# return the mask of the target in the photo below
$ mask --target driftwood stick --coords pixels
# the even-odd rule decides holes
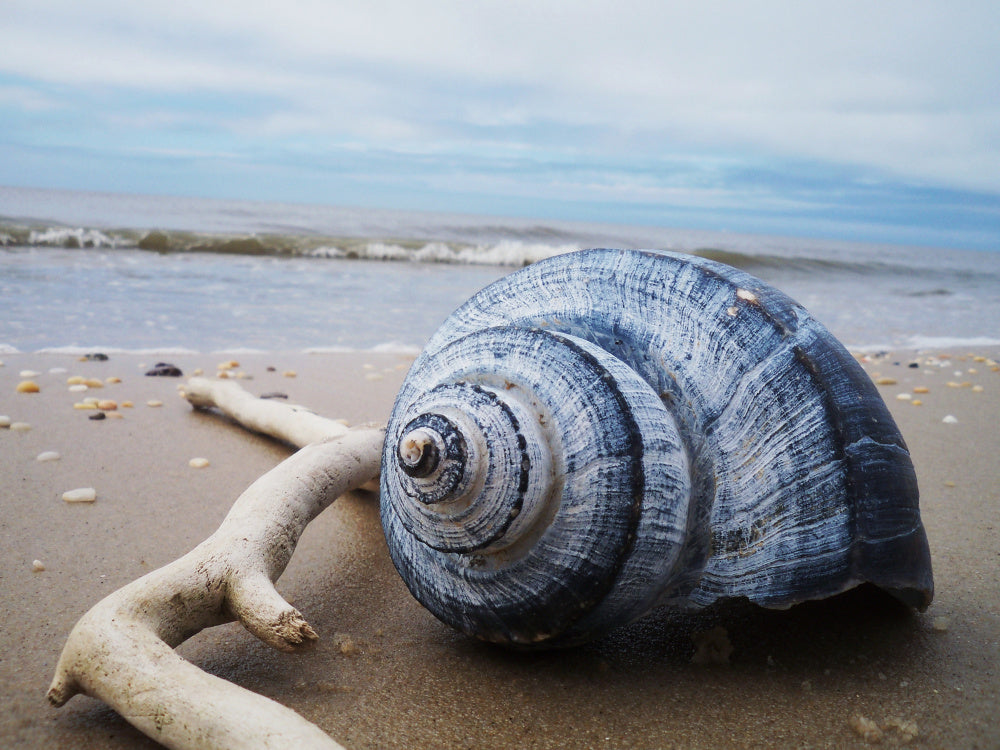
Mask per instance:
[[[333,428],[340,436],[307,446],[257,480],[240,497],[215,533],[182,558],[114,592],[91,609],[73,628],[60,659],[47,699],[58,707],[79,692],[104,700],[141,731],[170,748],[340,748],[318,728],[282,705],[205,673],[178,656],[172,648],[204,628],[237,619],[269,645],[292,652],[310,645],[317,637],[302,615],[279,595],[272,584],[284,570],[306,525],[339,496],[370,481],[378,472],[384,433],[382,427],[348,428],[311,414],[306,429],[287,424],[308,413],[251,397],[234,384],[209,382],[211,395],[198,405],[217,405],[239,421],[249,415],[249,427],[268,432],[292,443]],[[260,404],[270,416],[260,420]],[[192,387],[189,394],[204,392]]]
[[[190,379],[181,389],[182,395],[196,408],[206,409],[215,407],[247,428],[282,440],[299,448],[333,437],[345,434],[348,429],[342,422],[317,415],[307,408],[274,400],[258,398],[249,393],[233,380],[216,380],[195,377]]]

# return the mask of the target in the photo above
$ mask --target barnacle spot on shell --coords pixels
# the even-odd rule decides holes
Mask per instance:
[[[855,714],[850,718],[849,723],[853,731],[860,737],[867,742],[873,744],[881,742],[883,738],[883,733],[876,722],[859,714]]]
[[[37,393],[41,391],[40,387],[36,382],[29,380],[23,380],[16,387],[16,392],[21,393]]]
[[[738,308],[735,306],[731,306],[727,308],[727,314],[732,317],[735,317],[738,313]]]
[[[754,293],[747,289],[739,288],[736,292],[737,297],[752,304],[758,303],[758,298]]]
[[[714,665],[728,664],[733,648],[729,639],[727,630],[721,626],[716,626],[710,630],[695,633],[691,636],[696,649],[691,659],[691,663],[695,664]]]

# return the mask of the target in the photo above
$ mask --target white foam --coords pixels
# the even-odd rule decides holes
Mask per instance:
[[[21,353],[19,349],[7,344],[0,344],[0,354],[16,354]]]
[[[122,244],[120,240],[112,238],[97,230],[81,228],[49,228],[43,231],[33,230],[29,233],[28,245],[39,245],[65,247],[69,240],[74,240],[78,247],[117,247]]]
[[[982,347],[989,347],[1000,346],[1000,339],[989,337],[939,337],[916,335],[909,337],[906,348],[921,349],[936,349]]]
[[[134,349],[126,349],[118,347],[107,347],[95,346],[83,347],[75,346],[51,347],[36,350],[36,354],[57,354],[79,356],[98,352],[106,354],[139,355],[147,356],[158,355],[193,355],[201,353],[196,350],[184,347],[173,347],[169,346]]]

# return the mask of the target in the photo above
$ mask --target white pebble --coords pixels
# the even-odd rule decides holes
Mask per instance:
[[[81,503],[94,502],[96,499],[96,490],[93,488],[80,488],[64,492],[61,498],[68,503]]]
[[[201,457],[197,457],[189,460],[189,466],[193,468],[204,468],[210,465],[208,459]]]
[[[32,570],[35,572],[41,572],[45,570],[45,566],[43,562],[39,560],[35,559],[32,563]]]
[[[12,422],[9,426],[9,430],[15,431],[26,432],[32,429],[30,424],[25,422]]]
[[[955,416],[951,415],[946,415],[942,420],[943,423],[948,424],[957,424],[958,420]]]
[[[40,375],[41,373],[37,371],[31,370],[25,370],[20,371],[19,376],[24,379],[28,379],[36,377]]]
[[[908,393],[900,393],[896,395],[896,400],[907,401],[912,400],[912,395]]]
[[[163,404],[163,402],[159,400],[151,400],[147,401],[147,406],[152,407],[161,407]]]
[[[0,428],[9,428],[12,423],[11,417],[4,415],[0,415]]]
[[[88,386],[84,384],[75,384],[68,387],[69,392],[84,392],[88,390]]]
[[[61,457],[59,453],[55,451],[46,451],[39,454],[36,458],[37,461],[42,462],[47,462],[52,461],[59,460]]]

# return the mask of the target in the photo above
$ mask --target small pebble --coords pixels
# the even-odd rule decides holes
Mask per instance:
[[[163,402],[159,400],[151,400],[147,401],[147,406],[152,407],[161,407],[163,404]]]
[[[946,415],[942,420],[943,423],[948,424],[957,424],[958,420],[955,416],[951,415]]]
[[[85,384],[86,379],[81,376],[71,376],[66,381],[68,385],[81,385]]]
[[[39,560],[35,559],[32,563],[32,568],[33,572],[41,572],[45,571],[45,566],[43,562]]]
[[[956,483],[951,480],[947,480],[943,482],[944,486],[951,488],[952,488],[956,487]]]
[[[21,370],[18,376],[24,379],[31,379],[39,376],[41,373],[37,371],[31,370]]]
[[[61,498],[68,503],[83,503],[94,502],[96,499],[96,490],[93,488],[80,488],[64,492]]]
[[[104,384],[100,379],[94,378],[89,378],[84,380],[84,384],[89,388],[97,389],[98,388],[103,388]]]
[[[47,462],[52,461],[59,460],[61,457],[59,453],[55,451],[45,451],[36,456],[36,461],[43,462]]]
[[[89,353],[84,355],[81,359],[81,361],[107,361],[108,357],[106,354],[97,352],[98,353]]]
[[[144,374],[148,376],[182,377],[182,371],[174,365],[168,363],[160,362]]]
[[[120,404],[122,408],[133,408],[135,404],[131,401],[127,400],[125,401],[124,401]]]
[[[16,421],[11,423],[8,428],[12,431],[25,432],[32,430],[30,423]]]
[[[116,376],[112,376],[105,379],[105,382],[109,384],[116,384],[121,383],[121,379]]]
[[[896,395],[896,399],[903,401],[908,401],[912,400],[912,395],[908,393],[901,393]]]
[[[0,415],[0,428],[9,428],[12,423],[11,417],[4,415]]]
[[[116,411],[109,411],[104,413],[107,419],[123,419],[124,415],[120,412]]]
[[[82,384],[76,384],[69,386],[68,390],[71,392],[84,392],[88,390],[88,388],[86,385],[81,383]]]
[[[383,379],[385,375],[375,372],[377,373],[368,373],[364,376],[366,380],[371,381],[379,381]]]
[[[878,377],[875,381],[877,385],[894,385],[898,383],[897,379],[890,377],[885,376],[883,377]]]
[[[40,387],[36,382],[29,380],[23,380],[16,387],[16,392],[21,393],[36,393],[40,392]]]
[[[914,399],[910,402],[912,406],[920,406],[923,404],[922,400],[918,399]]]
[[[99,400],[96,405],[98,409],[105,411],[111,411],[115,410],[119,407],[116,402],[112,400]]]
[[[930,392],[928,387],[924,386],[917,386],[913,388],[913,392],[920,394],[925,394]]]
[[[106,414],[103,412],[98,412],[89,416],[88,419],[98,421],[106,419]]]
[[[294,378],[297,376],[297,372],[293,370],[287,370],[283,372],[283,376],[286,377],[290,378]]]
[[[980,393],[984,391],[983,387],[979,385],[975,385],[977,386],[973,386],[971,390],[976,393]]]
[[[193,372],[194,377],[195,376],[201,376],[205,373],[204,372],[202,368],[196,368]]]
[[[203,468],[208,467],[210,463],[208,459],[201,457],[197,457],[189,460],[189,466],[193,468]]]
[[[944,616],[939,616],[934,619],[931,626],[934,631],[940,632],[944,632],[948,630],[950,623],[949,619]]]
[[[95,403],[90,402],[78,402],[73,404],[73,408],[79,410],[93,410],[97,408]]]

